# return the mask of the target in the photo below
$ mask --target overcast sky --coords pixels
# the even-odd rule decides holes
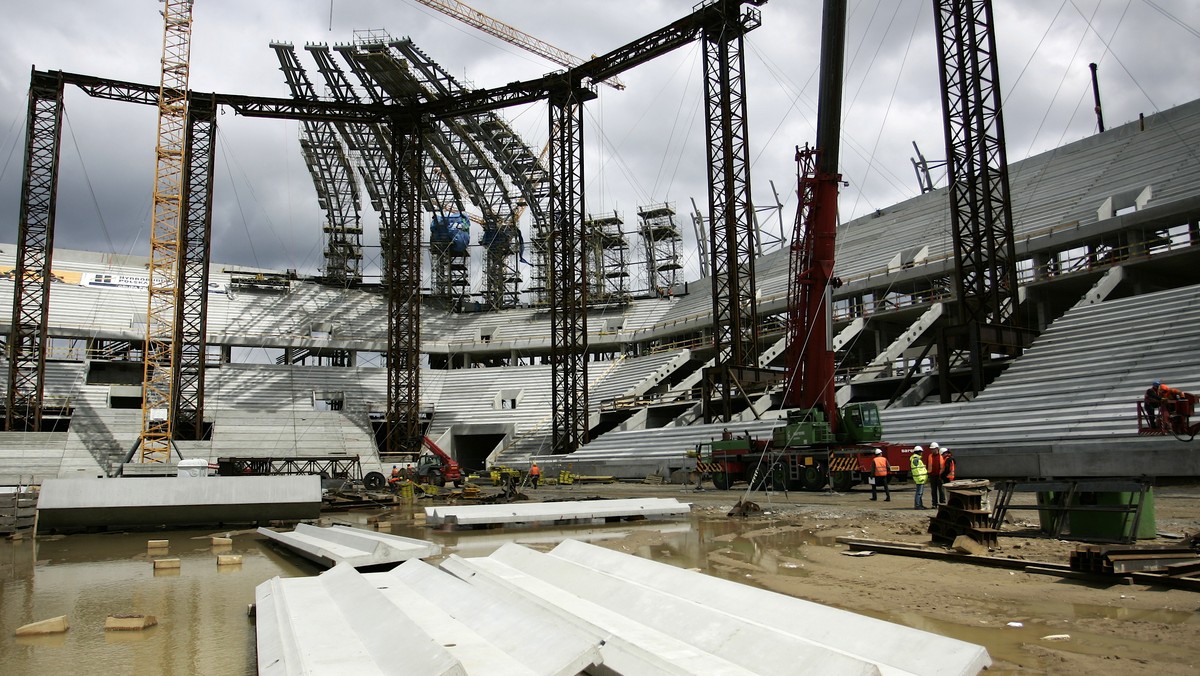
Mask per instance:
[[[1087,63],[1098,62],[1106,125],[1110,127],[1194,99],[1200,87],[1200,3],[1191,0],[1001,0],[996,3],[998,49],[1010,161],[1096,133]],[[483,88],[541,75],[558,67],[408,0],[196,0],[189,85],[196,90],[269,96],[288,96],[270,41],[292,41],[315,79],[317,70],[302,48],[306,42],[349,43],[358,29],[383,29],[395,37],[407,36],[458,78]],[[931,161],[944,156],[931,0],[850,0],[843,121],[841,218],[845,220],[894,204],[920,192],[910,161],[913,140]],[[586,209],[592,213],[618,210],[632,230],[638,205],[674,201],[691,246],[690,199],[707,203],[700,46],[694,44],[621,76],[628,88],[621,92],[602,87],[586,111]],[[61,70],[146,83],[158,83],[162,32],[159,2],[152,0],[0,0],[0,242],[15,243],[30,68]],[[213,257],[216,262],[319,272],[322,214],[299,151],[297,122],[239,118],[228,111],[220,117],[215,193]],[[64,248],[147,255],[157,113],[152,107],[90,99],[77,89],[67,90],[55,245]],[[821,0],[772,0],[762,7],[762,26],[747,37],[746,61],[753,196],[760,207],[774,203],[771,180],[784,202],[787,231],[794,216],[795,145],[814,141]],[[581,57],[606,52],[691,12],[694,0],[469,0],[469,5]],[[539,150],[546,138],[546,110],[540,103],[504,112],[531,147]],[[763,212],[764,228],[779,233],[776,217]],[[695,254],[684,261],[694,278]]]

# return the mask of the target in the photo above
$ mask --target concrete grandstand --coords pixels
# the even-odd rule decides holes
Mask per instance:
[[[1039,335],[1023,356],[992,369],[988,388],[973,400],[941,405],[933,356],[925,350],[952,302],[953,257],[946,190],[936,190],[840,226],[833,319],[839,358],[839,402],[877,400],[883,409],[885,439],[919,444],[935,440],[956,450],[962,476],[1063,476],[1200,475],[1199,443],[1137,435],[1135,403],[1154,377],[1188,392],[1200,389],[1200,101],[1194,101],[1010,165],[1023,323]],[[544,468],[632,477],[675,472],[694,443],[718,436],[723,427],[765,435],[783,415],[771,393],[743,403],[731,424],[699,425],[698,380],[711,352],[712,297],[709,279],[698,279],[621,304],[589,310],[590,442],[574,454],[551,457],[550,326],[546,311],[534,305],[492,312],[449,312],[432,303],[423,310],[421,391],[430,437],[470,470],[492,465],[526,466],[534,457]],[[359,455],[366,471],[380,468],[373,414],[383,408],[387,375],[377,356],[387,345],[382,297],[369,291],[332,288],[276,271],[242,270],[212,265],[205,411],[210,438],[176,443],[183,457]],[[141,361],[130,358],[145,335],[147,259],[59,248],[54,253],[49,315],[52,357],[47,366],[47,396],[65,402],[51,432],[0,432],[0,485],[58,477],[114,475],[139,435]],[[782,360],[789,253],[779,249],[756,260],[764,366],[778,366]],[[16,245],[0,243],[0,270],[12,269]],[[0,302],[13,305],[13,283],[0,278]],[[250,275],[275,280],[261,289],[236,283]],[[265,364],[245,361],[250,354],[270,356]],[[334,364],[331,353],[352,355]]]

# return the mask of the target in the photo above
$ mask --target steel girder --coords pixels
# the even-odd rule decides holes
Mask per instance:
[[[204,431],[203,424],[209,269],[211,242],[211,213],[217,130],[215,101],[211,97],[193,96],[189,104],[186,159],[184,174],[183,216],[180,237],[182,247],[178,275],[180,295],[177,307],[174,361],[176,365],[173,410],[174,437],[201,439]]]
[[[344,147],[339,142],[338,131],[332,123],[307,120],[301,122],[301,145],[305,160],[316,189],[319,205],[325,212],[325,277],[328,283],[345,288],[362,282],[362,253],[360,209],[361,202],[354,172]],[[272,43],[293,98],[304,100],[318,100],[317,92],[300,63],[292,44]]]
[[[957,298],[956,326],[951,329],[951,339],[939,353],[943,384],[947,383],[951,349],[970,359],[973,392],[978,393],[984,386],[983,363],[993,354],[1007,351],[1011,355],[1020,353],[1020,340],[986,340],[987,336],[1017,329],[1018,294],[1009,184],[991,0],[934,0],[950,201]],[[943,399],[949,396],[948,388],[942,387]]]
[[[11,431],[40,431],[43,405],[49,298],[52,275],[52,258],[62,119],[64,83],[61,74],[43,73],[33,70],[28,99],[25,160],[22,186],[17,257],[13,275],[14,288],[11,329],[8,339],[8,368],[5,429]]]
[[[420,361],[420,247],[421,241],[420,228],[422,177],[422,132],[416,125],[399,121],[391,127],[392,153],[391,188],[393,218],[385,235],[391,246],[384,247],[384,282],[388,303],[388,347],[387,358],[388,382],[385,438],[381,450],[385,453],[420,453],[422,446],[419,389]]]
[[[589,296],[586,269],[586,243],[588,239],[584,219],[583,101],[591,92],[573,88],[552,94],[549,101],[551,198],[550,215],[554,229],[548,241],[551,267],[549,277],[550,300],[553,427],[553,453],[571,453],[588,441],[588,345],[586,308]]]
[[[703,35],[708,163],[714,345],[720,362],[735,366],[757,366],[758,330],[754,268],[756,248],[750,185],[744,70],[744,34],[759,25],[759,12],[750,8],[743,15],[735,4],[732,12],[706,27]]]

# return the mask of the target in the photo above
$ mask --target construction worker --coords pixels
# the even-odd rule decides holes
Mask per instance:
[[[401,472],[397,465],[393,465],[390,475],[387,482],[390,490],[394,492],[398,489],[398,485],[401,480]]]
[[[931,487],[931,498],[935,506],[944,503],[944,496],[942,475],[944,467],[943,459],[941,455],[942,450],[937,441],[930,444],[930,456],[927,468],[929,480]]]
[[[942,481],[943,484],[949,483],[955,481],[956,475],[956,462],[950,449],[942,448]]]
[[[1145,392],[1143,404],[1149,427],[1154,428],[1158,428],[1160,422],[1158,412],[1164,400],[1172,396],[1177,396],[1180,391],[1163,384],[1161,380],[1155,379],[1150,387]]]
[[[928,471],[922,458],[923,448],[919,445],[914,448],[910,458],[910,473],[915,486],[914,499],[914,509],[922,510],[926,508],[923,503],[923,495],[928,476]]]
[[[883,486],[885,493],[885,501],[890,501],[890,490],[888,486],[889,467],[888,462],[881,449],[875,449],[873,461],[873,473],[871,486],[872,490],[871,501],[877,500],[877,489],[879,485]]]
[[[529,474],[532,488],[537,489],[539,483],[541,471],[536,462],[530,466]]]

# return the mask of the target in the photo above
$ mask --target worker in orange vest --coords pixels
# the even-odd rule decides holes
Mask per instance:
[[[942,455],[943,450],[937,442],[932,442],[929,448],[930,452],[930,456],[927,469],[928,469],[929,482],[931,486],[930,493],[934,506],[945,503],[945,499],[943,487],[943,475],[945,464]]]
[[[877,488],[881,483],[885,492],[885,501],[890,501],[890,490],[888,486],[889,468],[888,461],[881,449],[876,449],[873,461],[873,473],[871,485],[872,490],[871,501],[877,500]]]
[[[539,483],[541,471],[537,464],[533,463],[530,468],[529,472],[532,488],[537,489]]]
[[[942,473],[943,484],[955,481],[956,475],[956,462],[950,450],[942,448],[942,462],[943,466]]]

